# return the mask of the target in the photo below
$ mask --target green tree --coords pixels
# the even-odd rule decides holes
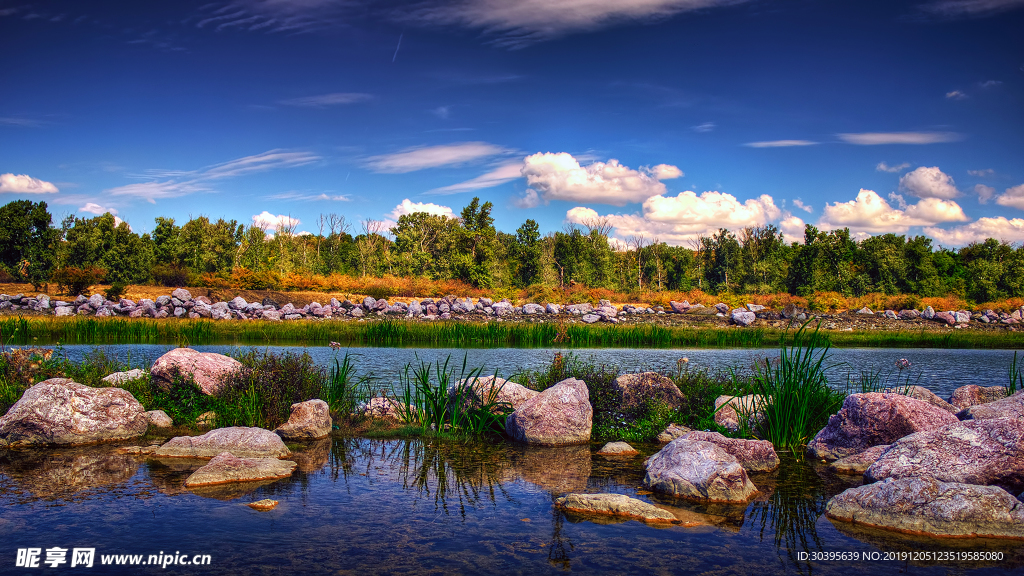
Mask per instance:
[[[52,227],[52,217],[49,213],[45,202],[34,202],[26,200],[17,200],[0,207],[0,264],[7,272],[30,281],[37,288],[49,275],[54,263],[54,251],[60,233]],[[21,266],[24,261],[29,262],[25,267]]]

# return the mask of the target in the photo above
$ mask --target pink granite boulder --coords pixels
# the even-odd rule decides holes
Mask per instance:
[[[657,372],[642,372],[631,374],[624,374],[617,377],[612,386],[613,391],[618,397],[620,408],[624,411],[632,411],[642,408],[649,402],[661,403],[671,409],[677,409],[685,402],[685,398],[674,382],[669,378]]]
[[[303,402],[292,404],[289,420],[274,431],[285,440],[294,441],[309,441],[327,437],[331,432],[333,423],[327,403],[318,399],[314,399]]]
[[[688,440],[683,437],[671,442],[647,460],[644,484],[652,490],[680,498],[709,502],[743,503],[749,501],[758,491],[749,479],[744,469],[737,459],[722,448],[709,442]]]
[[[204,394],[214,395],[220,391],[223,386],[225,377],[242,368],[242,364],[236,360],[225,355],[213,353],[204,353],[188,348],[177,348],[166,353],[155,361],[150,372],[153,385],[163,390],[170,390],[177,374],[181,377],[191,377]]]
[[[183,436],[173,438],[158,448],[153,455],[157,457],[176,457],[200,459],[209,459],[223,452],[229,452],[240,458],[282,458],[291,454],[279,435],[268,430],[252,427],[229,427],[212,430],[200,436]]]
[[[950,399],[950,403],[959,410],[963,410],[972,406],[998,401],[1007,397],[1005,388],[1001,386],[982,387],[977,385],[966,385],[958,388],[954,391]]]
[[[1001,418],[1024,418],[1024,390],[1011,396],[1007,397],[991,402],[970,406],[961,411],[957,416],[961,419],[972,419],[979,420]]]
[[[273,458],[240,458],[228,452],[223,452],[212,458],[209,463],[199,468],[186,479],[184,485],[189,488],[219,485],[238,482],[251,482],[280,479],[290,476],[297,466],[295,462]]]
[[[558,383],[526,401],[506,418],[506,432],[512,439],[529,444],[553,446],[589,443],[592,427],[593,410],[589,400],[589,391],[586,384],[580,380],[569,378]]]
[[[450,386],[448,391],[451,401],[460,396],[462,409],[479,409],[486,405],[492,405],[491,411],[497,413],[504,407],[513,410],[517,409],[528,400],[539,393],[519,384],[496,376],[483,376],[470,381],[461,380]]]
[[[747,472],[765,472],[774,470],[779,467],[780,461],[771,442],[764,440],[750,440],[734,438],[728,438],[718,432],[692,431],[681,437],[693,441],[702,441],[709,442],[718,446],[736,458]]]

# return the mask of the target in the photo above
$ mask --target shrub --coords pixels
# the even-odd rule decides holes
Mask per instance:
[[[847,303],[846,299],[842,294],[835,292],[815,292],[807,298],[809,308],[814,311],[831,313],[847,307]]]
[[[259,271],[254,271],[244,268],[238,267],[233,270],[232,275],[232,284],[235,288],[243,290],[275,290],[279,288],[281,284],[281,277],[277,272],[269,270]]]
[[[107,300],[116,301],[122,298],[127,288],[126,284],[119,282],[114,282],[104,291],[104,295]]]
[[[60,292],[75,296],[83,294],[87,291],[89,287],[101,281],[106,274],[106,270],[92,266],[85,267],[62,267],[55,270],[51,276],[51,280],[57,283]]]
[[[155,281],[160,285],[168,287],[183,287],[188,285],[189,273],[187,269],[174,265],[156,265],[151,270],[151,274]]]
[[[207,272],[197,275],[190,275],[190,285],[194,286],[218,289],[227,289],[231,287],[231,284],[229,280],[217,274]]]
[[[327,375],[325,369],[316,365],[308,354],[287,353],[279,355],[253,350],[237,358],[245,367],[226,376],[221,390],[217,396],[215,411],[218,417],[218,426],[253,426],[273,429],[287,421],[292,404],[318,398],[326,387]]]

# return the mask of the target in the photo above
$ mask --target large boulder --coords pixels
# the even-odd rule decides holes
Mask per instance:
[[[763,395],[749,395],[740,397],[723,395],[716,398],[715,403],[716,410],[714,417],[716,424],[734,432],[739,431],[741,427],[741,414],[743,426],[748,430],[754,431],[764,418],[763,412],[766,402]]]
[[[671,409],[678,409],[684,404],[685,398],[674,382],[669,378],[656,372],[643,372],[632,374],[624,374],[617,377],[613,384],[613,391],[617,394],[621,409],[625,411],[635,411],[651,401],[663,404]]]
[[[861,452],[873,446],[891,443],[907,435],[936,428],[957,422],[957,417],[947,411],[920,400],[899,394],[877,393],[862,393],[849,395],[844,401],[842,409],[830,418],[828,423],[807,446],[807,451],[810,456],[828,461],[835,460]]]
[[[273,431],[285,440],[294,441],[309,441],[327,437],[331,432],[333,426],[329,406],[322,400],[314,399],[303,402],[292,404],[289,420]]]
[[[212,430],[200,436],[183,436],[173,438],[156,450],[154,457],[177,457],[203,459],[210,459],[223,452],[229,452],[236,456],[244,458],[283,458],[291,453],[278,435],[268,430],[252,427],[229,427]]]
[[[999,487],[942,482],[933,478],[914,478],[894,479],[849,489],[831,499],[826,506],[826,516],[832,519],[901,532],[921,535],[966,538],[990,537],[1024,539],[1024,504]]]
[[[463,409],[478,409],[488,404],[494,405],[491,410],[497,413],[502,407],[495,404],[502,404],[514,410],[519,408],[528,400],[539,393],[519,384],[496,376],[485,376],[476,378],[470,381],[460,380],[449,387],[448,391],[449,399],[453,401],[459,397]]]
[[[688,440],[684,437],[671,442],[647,460],[644,484],[652,490],[681,498],[710,502],[742,503],[751,499],[758,491],[749,479],[744,469],[737,459],[722,448],[709,442]]]
[[[191,377],[205,395],[213,395],[220,391],[226,376],[242,368],[242,364],[236,360],[225,355],[213,353],[202,353],[190,348],[177,348],[166,353],[155,361],[150,371],[153,385],[164,390],[169,390],[173,385],[176,374],[182,377]]]
[[[592,426],[593,410],[589,400],[589,391],[585,382],[572,378],[560,382],[527,400],[506,419],[506,433],[515,440],[529,444],[556,446],[588,443],[590,439]]]
[[[148,426],[144,407],[128,392],[119,388],[95,388],[83,385],[66,378],[53,378],[31,386],[0,420],[0,446],[71,446],[130,439],[145,435]]]
[[[717,432],[697,431],[692,431],[682,437],[688,440],[709,442],[718,446],[736,458],[747,472],[764,472],[774,470],[780,466],[780,461],[771,442],[764,440],[749,440],[734,438],[729,438]]]
[[[637,520],[650,523],[678,523],[676,516],[670,512],[643,501],[620,494],[580,494],[572,493],[555,499],[555,507],[569,513],[584,516],[591,515],[616,517]]]
[[[269,480],[274,480],[290,476],[298,465],[294,461],[271,458],[240,458],[228,452],[222,452],[211,459],[209,463],[203,466],[191,474],[185,481],[184,485],[188,488],[217,485],[238,482],[251,482]]]
[[[914,385],[914,386],[886,389],[880,391],[883,393],[890,393],[903,394],[909,397],[926,402],[954,414],[960,410],[956,407],[938,396],[930,390],[922,386]]]
[[[968,407],[957,414],[960,419],[972,419],[979,420],[1009,417],[1010,418],[1024,418],[1024,390],[1011,396],[995,401]]]
[[[986,420],[971,420],[909,435],[895,442],[865,471],[865,480],[870,482],[899,477],[929,477],[946,482],[999,486],[1015,494],[1024,489],[1024,421],[1018,419],[1002,418]]]
[[[967,385],[957,388],[952,394],[949,403],[959,410],[962,410],[973,406],[997,401],[1006,398],[1006,389],[1001,386],[982,387],[977,385]]]

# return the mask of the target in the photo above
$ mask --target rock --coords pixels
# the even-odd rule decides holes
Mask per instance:
[[[176,288],[172,293],[172,297],[184,302],[192,299],[191,293],[187,290],[183,288]]]
[[[977,405],[971,406],[958,413],[957,417],[964,420],[969,419],[981,420],[988,419],[1008,417],[1017,418],[1024,418],[1024,391],[1020,391],[1011,396],[1003,398],[999,400]]]
[[[1001,386],[982,387],[977,385],[966,385],[958,388],[954,391],[950,399],[950,404],[959,410],[982,404],[993,402],[1006,398],[1006,389]]]
[[[722,302],[715,304],[713,308],[719,313],[723,314],[727,314],[731,308],[726,304]]]
[[[907,310],[906,309],[899,312],[899,318],[903,320],[915,320],[921,317],[921,313],[915,309],[911,309]]]
[[[523,306],[523,310],[524,314],[539,314],[544,313],[545,309],[541,305],[533,303],[528,303]]]
[[[644,484],[653,490],[676,497],[702,501],[740,503],[748,501],[757,493],[757,489],[750,481],[745,471],[736,458],[720,447],[709,442],[695,441],[679,438],[671,442],[647,461]]]
[[[291,411],[288,421],[273,431],[284,439],[292,441],[308,441],[327,437],[331,432],[333,424],[327,402],[317,399],[291,404]]]
[[[198,427],[203,428],[211,428],[215,426],[217,421],[217,416],[216,412],[212,411],[208,411],[201,414],[197,417],[195,422]]]
[[[268,511],[274,509],[279,503],[279,501],[270,499],[264,499],[247,504],[249,507],[259,511]]]
[[[1024,489],[1024,422],[1013,417],[984,420],[969,420],[910,435],[894,442],[865,472],[865,480],[869,482],[902,477],[929,477],[945,482],[999,486],[1015,494]]]
[[[954,313],[950,313],[954,316],[955,323],[970,323],[972,315],[970,311],[962,310]]]
[[[915,386],[885,389],[880,392],[887,393],[902,394],[928,403],[954,414],[959,411],[956,407],[939,397],[927,388],[915,385]]]
[[[240,458],[228,452],[222,452],[211,459],[209,463],[195,471],[186,479],[184,484],[186,488],[216,485],[238,482],[249,482],[278,479],[291,476],[297,465],[292,461],[273,458]]]
[[[98,309],[104,304],[105,300],[102,295],[98,294],[94,294],[88,298],[88,304],[94,309]]]
[[[874,315],[874,312],[867,307],[866,306],[857,311],[858,314],[867,315]]]
[[[357,307],[353,307],[349,312],[349,314],[353,317],[359,318],[364,316],[364,313],[362,308]]]
[[[756,319],[755,313],[742,309],[738,308],[731,311],[730,320],[737,325],[744,326],[750,326]]]
[[[146,372],[140,369],[134,369],[124,372],[116,372],[102,378],[102,381],[115,386],[119,386],[128,382],[146,377]]]
[[[640,454],[637,450],[627,443],[623,442],[611,442],[606,444],[598,451],[595,453],[604,456],[634,456]]]
[[[274,300],[266,296],[261,302],[264,307],[268,307],[279,308],[279,303]]]
[[[229,452],[238,457],[245,458],[280,458],[288,456],[290,452],[278,435],[268,430],[250,427],[228,427],[212,430],[200,436],[184,436],[172,438],[155,452],[155,457],[175,457],[205,459],[212,458],[223,452]]]
[[[762,395],[750,395],[739,397],[722,395],[715,399],[716,412],[714,417],[717,424],[734,432],[741,430],[740,419],[741,412],[745,417],[744,425],[747,430],[754,431],[764,418],[763,409],[766,401]]]
[[[83,385],[66,378],[53,378],[31,386],[0,420],[0,447],[43,446],[71,446],[130,439],[144,435],[148,426],[143,407],[129,392],[119,388],[95,388]]]
[[[692,430],[686,427],[674,424],[670,424],[667,428],[656,437],[657,441],[661,443],[667,443],[692,431]]]
[[[270,310],[264,309],[261,316],[263,320],[272,321],[282,321],[282,317],[279,311],[274,310]]]
[[[766,306],[750,303],[746,304],[747,310],[754,313],[762,311],[766,309]]]
[[[676,385],[670,378],[656,372],[643,372],[632,374],[624,374],[617,377],[612,386],[613,390],[617,395],[620,408],[625,411],[634,411],[642,408],[650,401],[659,402],[671,409],[678,409],[684,404],[685,398]]]
[[[213,395],[220,391],[225,377],[242,368],[242,364],[233,358],[220,354],[199,352],[190,348],[178,348],[166,353],[155,361],[150,371],[153,385],[165,391],[170,390],[173,385],[176,373],[183,377],[190,376],[204,394]]]
[[[709,442],[718,446],[733,456],[747,472],[765,472],[774,470],[779,467],[780,461],[771,442],[764,440],[749,440],[733,438],[728,438],[718,432],[692,431],[681,438],[691,441],[698,441]]]
[[[556,315],[560,313],[561,309],[561,305],[549,303],[546,307],[546,313],[550,314],[554,314]]]
[[[376,306],[376,299],[371,296],[367,296],[363,299],[362,306],[365,310],[370,311],[375,310]]]
[[[952,326],[956,324],[956,320],[952,314],[948,312],[935,312],[932,319],[946,324]]]
[[[929,320],[933,319],[935,315],[935,310],[931,306],[927,306],[923,312],[920,314],[923,319]]]
[[[369,400],[358,412],[370,418],[400,421],[404,421],[408,415],[410,417],[415,415],[415,407],[411,405],[402,410],[401,404],[394,399],[381,397],[376,397]]]
[[[879,445],[835,461],[828,467],[834,472],[839,474],[862,475],[881,455],[891,445]]]
[[[593,412],[589,399],[589,390],[583,381],[570,378],[560,382],[527,400],[506,418],[506,433],[515,440],[529,444],[546,445],[550,446],[588,443],[591,435]]]
[[[595,314],[586,314],[581,317],[581,320],[585,323],[590,324],[595,323],[601,320],[601,317]]]
[[[842,409],[830,418],[828,423],[807,446],[807,453],[815,458],[832,461],[861,452],[873,446],[892,443],[903,437],[916,432],[934,429],[957,421],[953,414],[923,401],[898,394],[872,393],[863,393],[849,395],[844,401]]]
[[[5,451],[0,459],[0,475],[4,478],[5,494],[20,499],[30,494],[37,498],[51,501],[46,504],[52,506],[58,501],[82,503],[82,498],[78,494],[84,491],[100,488],[109,493],[130,479],[137,472],[141,462],[135,455],[123,454],[116,450],[103,450],[92,447],[77,448],[63,448],[55,450],[42,450],[34,449]]]
[[[173,426],[173,420],[162,410],[152,410],[144,413],[144,414],[149,425],[158,428],[169,428]]]
[[[501,412],[503,407],[510,408],[512,412],[522,406],[525,402],[539,393],[517,383],[495,376],[485,376],[468,383],[464,380],[460,380],[449,387],[448,392],[449,399],[454,400],[460,394],[463,409],[481,408],[488,404],[492,404],[492,412],[497,413]]]
[[[75,312],[73,308],[69,306],[57,306],[54,311],[55,316],[73,316]]]
[[[832,519],[906,533],[933,536],[969,538],[989,537],[1024,539],[1024,507],[1021,502],[1001,488],[942,482],[931,478],[900,478],[849,489],[831,499],[826,506],[826,516]]]
[[[565,512],[582,515],[595,515],[619,517],[637,520],[650,523],[678,523],[675,515],[646,502],[620,494],[580,494],[572,493],[555,499],[555,506]]]
[[[671,310],[676,313],[685,313],[689,310],[690,306],[689,301],[678,302],[674,301],[670,301],[669,304]]]

